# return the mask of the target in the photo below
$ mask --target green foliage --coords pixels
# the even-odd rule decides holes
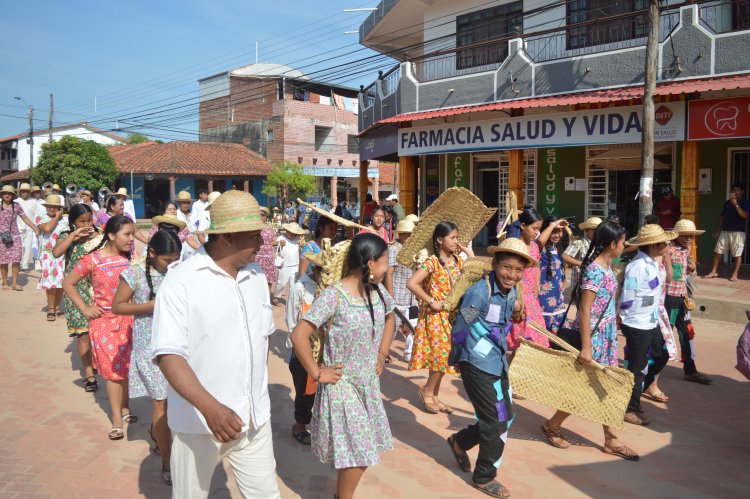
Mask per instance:
[[[72,182],[80,187],[85,187],[93,192],[103,186],[112,186],[120,174],[106,147],[94,141],[84,140],[71,136],[64,136],[61,140],[42,144],[42,152],[36,165],[31,171],[30,175],[35,184],[40,185],[45,182],[52,182],[63,186]]]
[[[298,164],[286,161],[282,164],[274,164],[263,185],[263,193],[269,196],[277,197],[281,198],[283,206],[289,199],[303,198],[316,191],[317,187],[316,180],[314,176],[304,173],[303,167]]]
[[[127,143],[130,144],[135,144],[148,141],[151,140],[149,137],[143,134],[137,133],[132,133],[127,136]]]

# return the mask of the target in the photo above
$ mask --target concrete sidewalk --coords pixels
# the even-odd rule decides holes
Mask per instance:
[[[576,444],[567,450],[554,449],[545,442],[538,428],[553,411],[529,401],[519,401],[499,478],[516,498],[744,497],[749,489],[750,437],[746,431],[750,415],[750,386],[734,368],[736,341],[742,326],[696,319],[698,366],[716,380],[710,387],[684,382],[680,364],[670,362],[659,382],[671,399],[667,407],[643,402],[652,424],[646,428],[629,426],[621,438],[642,454],[641,462],[631,462],[601,454],[602,430],[594,424],[572,417],[565,432]],[[0,311],[3,333],[0,337],[0,376],[5,383],[0,393],[0,498],[44,497],[79,498],[170,497],[170,488],[160,481],[160,458],[148,452],[149,401],[135,399],[130,407],[141,419],[127,428],[127,440],[112,442],[105,436],[110,426],[104,383],[94,397],[82,391],[77,356],[65,332],[64,319],[48,324],[43,313],[44,295],[35,289],[36,277],[24,275],[24,292],[0,292]],[[459,379],[445,378],[440,398],[457,409],[454,415],[428,415],[418,407],[417,387],[425,381],[425,371],[408,372],[401,358],[402,341],[395,342],[392,353],[395,361],[382,376],[382,391],[394,438],[394,451],[383,454],[381,464],[366,471],[357,497],[365,498],[474,498],[487,497],[468,486],[471,475],[459,471],[444,439],[473,419]],[[269,360],[270,393],[279,482],[283,497],[331,498],[335,483],[335,470],[316,461],[309,448],[300,446],[291,437],[293,412],[282,309],[277,306],[275,316],[280,330],[273,338]],[[238,497],[231,474],[219,466],[212,485],[211,498]]]

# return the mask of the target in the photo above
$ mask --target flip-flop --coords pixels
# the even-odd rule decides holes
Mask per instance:
[[[508,499],[510,496],[509,490],[503,486],[503,485],[496,481],[489,482],[488,484],[478,484],[472,480],[471,484],[475,488],[480,491],[492,497],[504,499]],[[506,495],[500,494],[503,489],[509,493]]]
[[[602,452],[612,455],[620,457],[627,460],[634,461],[639,461],[639,455],[629,447],[623,445],[623,446],[611,448],[605,447],[607,446],[602,447]]]
[[[707,274],[703,276],[702,275],[702,279],[710,279],[717,278],[718,276],[718,274]]]
[[[311,445],[311,433],[307,430],[302,431],[297,433],[296,434],[292,428],[292,434],[294,439],[299,443],[303,445],[307,445],[307,446]]]
[[[115,428],[113,427],[108,433],[108,438],[111,440],[119,440],[124,438],[124,430],[121,428]]]
[[[10,289],[11,288],[7,285],[2,285],[2,291],[9,291]]]
[[[691,375],[684,375],[684,380],[685,380],[705,385],[709,385],[714,381],[708,377],[704,374],[699,372]]]
[[[643,392],[641,396],[645,398],[654,402],[667,404],[670,398],[661,392],[654,394]]]
[[[23,291],[24,288],[22,286],[18,285],[14,286],[12,286],[12,289],[15,291]]]
[[[138,421],[138,417],[132,413],[122,414],[122,421],[125,423],[132,424],[137,422]]]
[[[456,451],[454,446],[455,442],[455,435],[450,435],[446,440],[457,463],[463,472],[471,472],[471,463],[470,458],[466,455],[462,456]]]

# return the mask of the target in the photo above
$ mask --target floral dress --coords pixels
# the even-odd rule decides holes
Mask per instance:
[[[111,256],[104,256],[98,251],[85,255],[75,266],[74,271],[80,276],[89,277],[93,287],[95,304],[103,309],[104,313],[98,318],[89,320],[89,333],[92,346],[92,356],[95,366],[102,377],[107,380],[120,380],[127,379],[130,364],[133,317],[116,315],[111,312],[112,301],[119,284],[119,275],[130,266],[130,261],[121,255]]]
[[[271,285],[277,282],[278,270],[274,264],[274,249],[273,242],[276,236],[274,229],[270,227],[267,227],[261,230],[261,235],[263,242],[256,256],[256,261],[263,270],[268,284]]]
[[[394,310],[394,302],[383,286],[379,285],[380,295],[374,291],[371,295],[374,317],[373,323],[366,299],[354,297],[338,282],[325,290],[317,297],[303,318],[318,327],[330,322],[330,326],[323,348],[323,364],[328,365],[343,364],[342,378],[336,383],[319,385],[317,390],[311,426],[313,453],[324,463],[331,464],[337,469],[352,467],[370,466],[379,463],[379,453],[392,449],[392,435],[381,397],[380,384],[376,371],[378,352],[384,329],[386,315]]]
[[[549,339],[529,326],[530,322],[542,327],[546,324],[540,303],[539,293],[540,283],[540,273],[539,266],[527,267],[522,278],[523,301],[525,309],[525,320],[518,322],[512,322],[512,331],[507,338],[508,347],[510,351],[516,350],[520,343],[520,337],[542,346],[549,347]],[[540,260],[540,250],[538,244],[533,242],[529,246],[529,252],[534,259]]]
[[[542,310],[546,328],[551,333],[556,334],[561,325],[566,308],[564,293],[565,277],[563,263],[558,251],[555,247],[548,247],[541,253],[540,264],[540,281],[539,300]]]
[[[40,233],[39,238],[39,259],[41,263],[41,276],[37,285],[37,289],[47,290],[58,289],[62,288],[62,282],[65,275],[65,255],[55,258],[52,251],[56,244],[62,233],[69,231],[67,217],[62,217],[50,233]],[[52,219],[46,214],[38,218],[37,225],[49,223]]]
[[[88,333],[89,329],[89,320],[71,301],[65,293],[63,298],[66,317],[68,336],[73,337]],[[64,276],[67,276],[81,259],[99,245],[103,236],[99,234],[87,241],[72,243],[65,255]],[[85,277],[76,284],[77,290],[82,300],[88,305],[93,304],[93,290],[89,279]],[[65,232],[61,234],[59,239],[62,240],[70,236],[70,232]]]
[[[0,241],[0,265],[5,265],[13,263],[19,263],[22,257],[22,245],[20,233],[17,223],[17,217],[25,214],[22,207],[18,203],[13,203],[12,208],[8,208],[0,199],[0,228],[0,232],[10,232],[13,241],[11,245],[6,245]]]
[[[583,272],[580,289],[595,292],[595,297],[590,310],[590,323],[592,342],[592,356],[593,360],[603,365],[618,366],[618,349],[617,340],[616,309],[615,299],[610,299],[617,291],[617,278],[611,269],[603,267],[596,262],[592,262]],[[580,320],[578,312],[572,323],[568,321],[567,327],[576,330],[580,330]],[[602,319],[596,331],[593,329],[601,316]]]
[[[147,396],[154,400],[165,400],[167,396],[167,381],[157,365],[151,362],[151,350],[152,314],[135,315],[132,337],[132,348],[128,378],[129,394],[130,398],[134,398]],[[130,266],[120,274],[120,278],[130,287],[133,292],[131,303],[136,304],[144,304],[150,301],[150,289],[146,275],[145,258],[140,258],[131,262]],[[158,292],[165,275],[152,268],[150,274],[154,293]]]
[[[433,312],[428,304],[422,304],[415,333],[412,357],[407,369],[414,370],[425,368],[454,375],[457,373],[454,367],[448,364],[448,359],[451,349],[451,325],[448,311]],[[426,271],[430,275],[423,281],[422,286],[426,293],[437,301],[441,301],[446,299],[463,266],[463,262],[460,258],[449,260],[444,266],[440,264],[437,256],[431,255],[418,268]]]

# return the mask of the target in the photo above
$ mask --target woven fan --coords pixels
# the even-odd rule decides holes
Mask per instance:
[[[463,295],[477,282],[492,270],[492,259],[485,257],[476,257],[468,259],[464,264],[462,271],[459,277],[453,286],[443,305],[444,310],[451,312],[457,308]]]

